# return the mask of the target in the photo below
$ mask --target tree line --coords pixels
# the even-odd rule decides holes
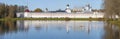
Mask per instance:
[[[19,12],[25,12],[25,9],[29,8],[27,6],[23,6],[13,5],[9,5],[2,3],[0,3],[0,18],[15,18],[16,17],[16,13]],[[43,10],[39,8],[37,8],[33,11],[29,11],[32,12],[43,12]]]
[[[16,12],[24,12],[25,8],[27,8],[27,6],[23,6],[13,5],[9,5],[2,3],[0,3],[0,18],[15,18],[16,16]]]

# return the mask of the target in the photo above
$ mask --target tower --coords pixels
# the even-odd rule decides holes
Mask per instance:
[[[24,13],[24,17],[27,17],[29,12],[30,12],[27,6],[24,11],[26,11]]]
[[[87,4],[85,8],[87,10],[85,11],[90,11],[91,13],[91,8],[90,4]]]
[[[91,12],[92,12],[91,9],[91,8],[90,4],[87,4],[84,8],[84,12],[88,12],[86,13]]]
[[[69,6],[71,5],[67,4],[67,8],[69,8]]]
[[[47,9],[46,7],[45,12],[48,12],[48,8]]]
[[[68,3],[65,11],[68,13],[71,13],[71,9],[69,7],[70,5]]]

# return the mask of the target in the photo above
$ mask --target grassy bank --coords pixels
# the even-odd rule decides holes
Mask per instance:
[[[109,19],[108,23],[114,24],[115,25],[120,26],[120,18],[116,20],[111,20]]]
[[[120,26],[120,21],[119,20],[115,20],[113,21],[109,21],[109,22],[118,26]]]
[[[106,19],[102,18],[1,18],[0,21],[10,21],[23,20],[63,20],[67,21],[72,20],[76,20],[87,21],[85,20],[90,21],[104,21]],[[112,20],[110,18],[108,22],[116,25],[120,26],[120,19],[116,20]]]
[[[0,20],[86,20],[97,21],[101,21],[105,19],[102,18],[1,18]]]

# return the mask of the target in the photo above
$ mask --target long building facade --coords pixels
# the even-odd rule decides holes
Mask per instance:
[[[102,13],[95,13],[97,12],[89,13],[69,13],[63,12],[51,13],[47,12],[49,13],[45,12],[39,12],[41,13],[35,12],[27,12],[23,13],[19,13],[15,14],[18,16],[16,17],[25,18],[103,18],[104,16],[104,14]]]

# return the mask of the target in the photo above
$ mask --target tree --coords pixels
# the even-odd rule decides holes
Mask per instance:
[[[0,3],[0,18],[4,17],[4,15],[3,15],[5,12],[5,4]]]
[[[10,5],[12,6],[9,6],[8,16],[6,17],[10,18],[13,17],[14,10],[14,6]]]
[[[42,9],[38,8],[37,8],[33,11],[36,12],[42,12]]]
[[[115,18],[117,14],[120,18],[120,7],[119,3],[120,5],[120,0],[104,0],[104,4],[105,14],[105,18],[114,19],[115,19]]]
[[[3,3],[0,3],[0,18],[15,18],[16,17],[16,13],[19,12],[24,12],[24,11],[27,7],[28,6],[23,6],[11,5],[7,5]]]

